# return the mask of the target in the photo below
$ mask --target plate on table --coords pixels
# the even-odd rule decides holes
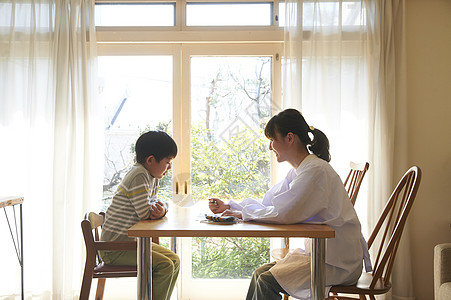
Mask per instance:
[[[217,224],[224,225],[229,224],[233,224],[237,223],[238,219],[232,216],[223,216],[212,214],[205,214],[205,219],[207,220],[202,220],[206,223]]]

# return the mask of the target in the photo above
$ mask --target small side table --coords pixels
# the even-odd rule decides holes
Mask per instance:
[[[25,198],[22,197],[8,196],[6,197],[0,197],[0,208],[3,208],[5,215],[9,228],[15,249],[20,266],[21,270],[21,299],[24,300],[24,275],[23,252],[23,223],[22,204]],[[11,206],[13,210],[15,235],[14,235],[8,215],[6,211],[6,207],[8,207]],[[19,220],[20,224],[20,241],[19,238],[15,206],[16,205],[20,205],[20,210],[19,214],[20,216]]]

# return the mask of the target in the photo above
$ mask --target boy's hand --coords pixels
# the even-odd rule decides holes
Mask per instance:
[[[230,209],[230,205],[226,205],[223,201],[217,198],[210,198],[209,200],[208,198],[209,204],[209,209],[214,213],[221,213],[225,211],[226,209]]]
[[[155,203],[150,207],[150,219],[159,219],[166,215],[166,209],[162,202],[160,201],[159,201]]]

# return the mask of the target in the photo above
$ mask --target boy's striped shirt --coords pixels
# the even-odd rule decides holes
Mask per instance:
[[[102,230],[101,240],[107,241],[128,240],[133,239],[128,237],[128,229],[142,219],[148,219],[150,216],[150,208],[151,204],[157,201],[158,183],[158,179],[152,177],[148,171],[141,164],[136,163],[126,175],[118,187],[111,204],[107,209],[105,223]]]

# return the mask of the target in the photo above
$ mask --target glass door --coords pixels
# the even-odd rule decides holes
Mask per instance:
[[[250,197],[260,200],[272,183],[271,158],[267,140],[263,134],[264,126],[271,115],[275,105],[273,90],[277,84],[274,79],[274,71],[278,64],[275,53],[266,54],[260,49],[260,54],[239,54],[239,47],[228,49],[221,47],[212,50],[208,55],[200,53],[209,49],[193,47],[184,47],[184,64],[182,68],[189,79],[185,85],[182,94],[189,95],[189,107],[181,110],[189,113],[189,135],[190,147],[184,147],[184,157],[188,156],[190,175],[187,179],[192,202],[199,206],[208,206],[207,201],[208,197],[217,197],[227,201],[232,199],[238,201]],[[264,238],[183,238],[181,242],[180,252],[182,264],[181,283],[182,299],[242,299],[246,294],[252,272],[261,265],[270,261],[271,240]],[[217,293],[227,287],[227,293]]]

